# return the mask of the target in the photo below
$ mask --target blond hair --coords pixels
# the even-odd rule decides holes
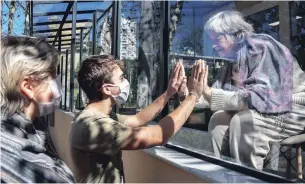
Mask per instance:
[[[3,118],[8,117],[17,112],[22,111],[24,106],[27,102],[27,98],[21,93],[19,86],[20,81],[26,76],[28,76],[36,82],[39,82],[45,79],[51,75],[55,75],[58,59],[58,55],[56,50],[45,41],[41,39],[32,37],[24,37],[6,36],[1,39],[1,108],[1,117]]]

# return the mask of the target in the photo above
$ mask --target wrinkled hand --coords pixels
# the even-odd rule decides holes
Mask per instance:
[[[197,101],[202,94],[207,86],[207,69],[208,69],[203,60],[197,60],[195,65],[193,65],[192,71],[188,83],[188,89],[190,93],[192,93],[197,96]]]
[[[182,72],[182,68],[180,64],[178,62],[175,67],[173,72],[172,73],[168,84],[167,93],[170,97],[171,96],[177,93],[179,89],[179,87],[180,87],[183,80]]]

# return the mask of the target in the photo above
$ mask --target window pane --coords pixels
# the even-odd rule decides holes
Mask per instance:
[[[160,2],[136,1],[123,1],[122,4],[121,18],[120,43],[120,59],[125,61],[125,72],[131,86],[128,102],[122,105],[120,109],[120,113],[128,113],[133,114],[145,107],[158,97],[162,92],[163,79],[162,74],[163,63],[160,62],[160,45],[162,40],[159,39],[161,34],[160,25],[160,13],[161,11]]]
[[[97,32],[97,38],[96,49],[97,49],[96,53],[101,55],[104,54],[111,54],[111,48],[112,40],[111,42],[112,36],[111,38],[112,24],[111,17],[112,13],[111,8],[108,12],[104,13],[105,12],[97,12],[97,28],[96,26]]]
[[[222,90],[223,99],[228,98],[232,100],[222,101],[214,105],[213,112],[210,106],[211,102],[207,100],[203,103],[198,103],[182,129],[172,138],[170,142],[194,151],[198,151],[204,154],[218,156],[230,162],[238,162],[249,167],[254,167],[260,170],[274,173],[285,177],[287,160],[279,153],[279,143],[285,138],[302,133],[305,125],[299,123],[305,115],[305,109],[302,105],[302,114],[294,115],[300,119],[296,122],[292,117],[296,112],[294,108],[296,101],[291,99],[297,96],[303,96],[294,92],[302,86],[301,78],[305,76],[301,71],[296,72],[297,64],[293,63],[294,68],[289,63],[294,62],[291,55],[285,49],[290,49],[304,71],[305,62],[304,57],[305,19],[304,2],[236,1],[219,1],[215,2],[207,1],[170,1],[170,54],[169,71],[178,62],[182,62],[186,71],[186,75],[190,76],[191,68],[196,59],[204,59],[209,67],[208,76],[208,85],[212,90],[213,104],[215,100],[215,89]],[[216,20],[212,26],[214,32],[206,32],[204,26],[211,17],[217,13],[226,10],[237,10],[243,15],[246,21],[251,24],[256,35],[261,40],[257,42],[250,40],[254,37],[248,37],[241,34],[243,32],[228,32],[242,26],[235,15],[231,15]],[[239,98],[243,91],[256,91],[261,99],[261,104],[270,104],[264,109],[254,101],[255,93],[244,101],[245,108],[241,105],[232,105],[233,98],[229,98],[229,94],[233,94]],[[271,116],[271,110],[275,106],[268,103],[274,100],[278,94],[292,102],[292,108],[282,100],[277,101],[279,107],[287,107],[287,111],[282,116],[279,109],[274,111],[275,116]],[[170,99],[170,112],[175,109],[183,99],[177,95]],[[260,54],[266,53],[271,55],[267,62]],[[259,92],[256,88],[260,83],[265,89]],[[291,82],[286,82],[276,79],[282,76]],[[296,177],[295,170],[291,169],[291,179]],[[253,76],[253,84],[245,83]],[[224,23],[232,22],[231,26],[225,27]],[[242,71],[244,63],[248,68]],[[257,44],[261,45],[260,48],[252,46]],[[254,53],[261,57],[253,58]],[[295,157],[295,149],[291,154]],[[243,27],[245,31],[250,27]],[[284,145],[282,151],[287,150]],[[265,94],[266,88],[270,91]],[[272,85],[279,87],[273,89]],[[261,69],[257,68],[261,63]],[[221,104],[221,108],[215,107]],[[305,89],[301,88],[302,94]],[[282,95],[281,91],[286,91]],[[270,96],[269,92],[274,92]]]
[[[305,2],[301,1],[299,2],[290,2],[290,7],[291,15],[290,19],[291,27],[291,33],[292,51],[293,53],[297,58],[302,69],[305,70]]]

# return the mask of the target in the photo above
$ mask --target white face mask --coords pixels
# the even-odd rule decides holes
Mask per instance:
[[[120,105],[126,102],[128,98],[130,88],[130,84],[129,84],[128,80],[125,79],[123,82],[118,85],[109,84],[109,85],[117,87],[119,87],[120,91],[120,94],[116,95],[112,95],[112,96],[114,99],[117,105]]]
[[[60,104],[61,97],[62,95],[62,91],[60,81],[60,77],[56,77],[58,78],[48,81],[48,84],[50,89],[53,94],[53,100],[50,102],[43,102],[45,103],[39,102],[35,99],[34,99],[38,105],[39,109],[39,115],[40,117],[43,116],[50,114],[55,111],[55,109],[59,108]]]

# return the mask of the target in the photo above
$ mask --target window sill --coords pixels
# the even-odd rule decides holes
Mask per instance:
[[[207,162],[190,156],[174,150],[161,146],[156,147],[143,150],[146,153],[150,155],[166,162],[169,164],[181,169],[202,179],[209,182],[232,183],[266,183],[259,179],[249,176],[243,174],[212,163]]]

